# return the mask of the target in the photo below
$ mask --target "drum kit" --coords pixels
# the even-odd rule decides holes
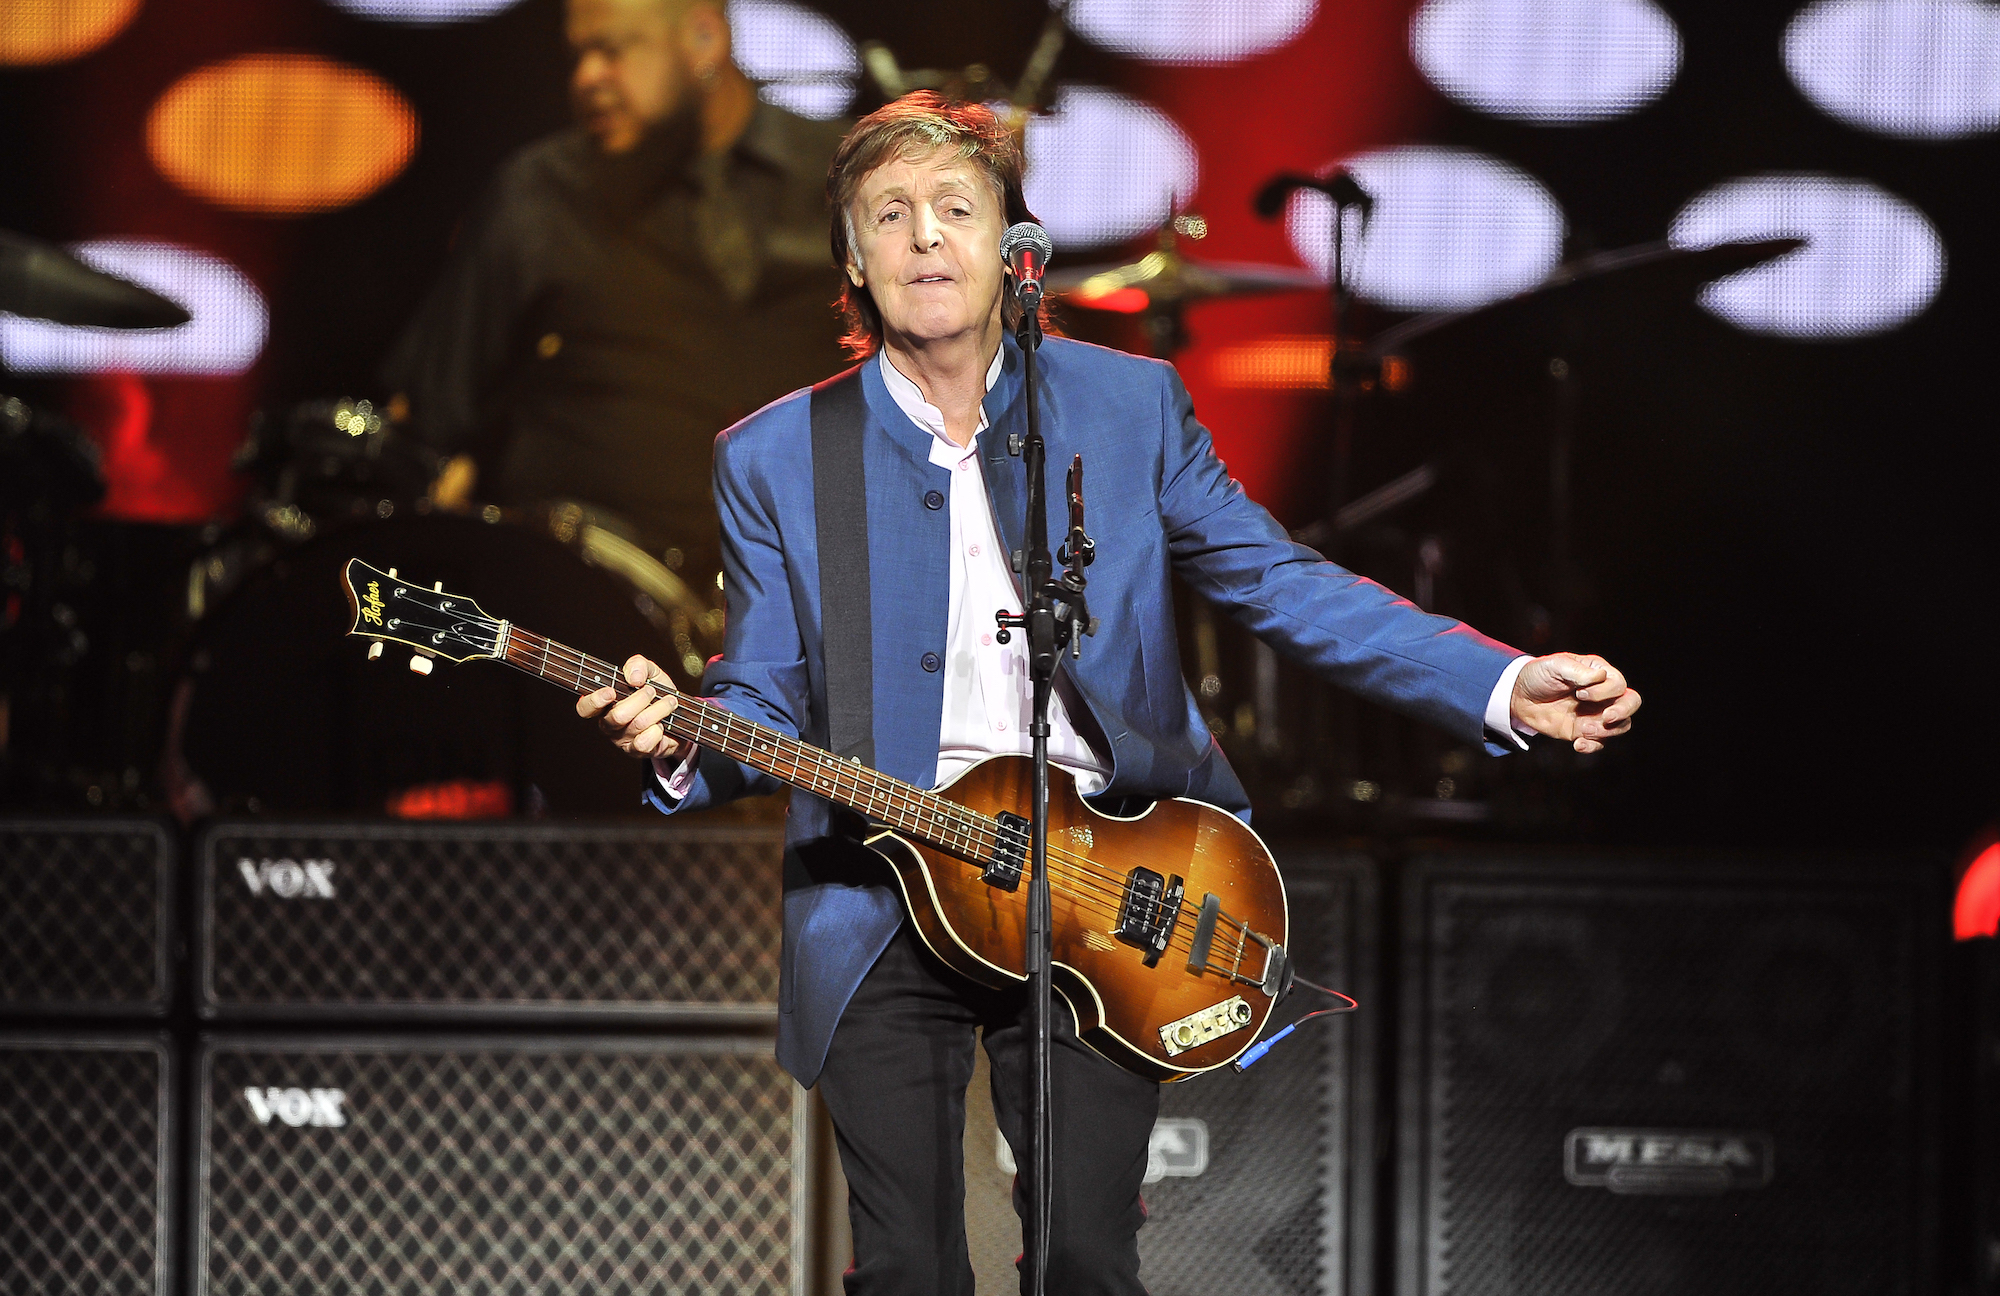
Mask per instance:
[[[177,615],[162,633],[158,771],[168,804],[186,820],[220,812],[454,813],[630,812],[632,770],[584,727],[550,719],[545,698],[518,697],[503,673],[459,676],[448,689],[362,668],[341,642],[335,572],[347,556],[404,565],[476,596],[497,577],[490,603],[563,627],[601,655],[646,652],[690,685],[721,642],[721,601],[705,576],[682,572],[585,502],[522,510],[440,508],[432,487],[442,464],[368,400],[314,401],[254,423],[233,465],[251,484],[242,521],[206,532],[188,561]],[[1473,310],[1415,315],[1366,339],[1354,338],[1342,219],[1334,220],[1333,327],[1324,352],[1330,478],[1320,511],[1294,537],[1338,559],[1348,541],[1409,511],[1455,471],[1449,460],[1427,461],[1353,493],[1353,458],[1374,410],[1408,389],[1414,366],[1545,340],[1550,374],[1567,377],[1559,340],[1607,309],[1639,300],[1687,300],[1705,283],[1789,252],[1799,240],[1746,241],[1693,250],[1655,243],[1567,261],[1532,289]],[[64,419],[0,394],[0,707],[0,741],[0,799],[48,804],[76,791],[146,782],[130,768],[105,778],[34,766],[35,739],[75,725],[60,703],[93,686],[80,668],[69,526],[105,491],[92,440]],[[1198,699],[1234,754],[1287,780],[1276,800],[1289,809],[1372,798],[1376,783],[1347,767],[1327,779],[1290,774],[1305,750],[1339,748],[1351,735],[1322,697],[1301,704],[1262,645],[1229,646],[1207,607],[1194,600],[1187,627]],[[1173,361],[1189,348],[1188,311],[1209,302],[1328,289],[1328,281],[1296,266],[1208,260],[1194,254],[1209,230],[1199,214],[1173,214],[1138,259],[1057,270],[1046,284],[1075,318],[1136,321],[1152,354]],[[38,242],[0,231],[0,312],[95,328],[163,329],[189,320],[177,304]],[[903,70],[884,46],[866,45],[862,62],[887,97],[924,85],[1013,106],[1018,129],[1041,97],[1064,35],[1052,17],[1019,82],[1006,87],[986,69]],[[1556,631],[1565,619],[1576,404],[1559,393],[1547,415],[1549,565]],[[1257,206],[1269,218],[1292,188],[1318,188],[1339,205],[1370,201],[1349,175],[1275,177]],[[1430,606],[1441,561],[1436,535],[1399,531],[1416,601]],[[273,758],[271,734],[291,737]]]

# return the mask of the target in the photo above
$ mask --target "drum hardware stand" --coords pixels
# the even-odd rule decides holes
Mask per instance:
[[[1094,560],[1095,546],[1083,527],[1082,458],[1076,455],[1068,473],[1069,531],[1059,555],[1051,556],[1048,540],[1044,444],[1039,425],[1036,354],[1040,341],[1039,284],[1022,294],[1024,311],[1016,333],[1024,358],[1026,433],[1016,447],[1026,471],[1025,584],[1028,597],[1022,613],[995,612],[999,641],[1007,643],[1014,629],[1025,629],[1033,692],[1031,838],[1026,954],[1033,1031],[1030,1115],[1033,1206],[1028,1219],[1027,1248],[1031,1296],[1045,1296],[1052,1214],[1051,1139],[1051,905],[1047,864],[1050,704],[1059,655],[1067,647],[1074,658],[1082,654],[1079,634],[1094,635],[1099,624],[1087,611],[1083,570]],[[1052,578],[1057,557],[1066,565],[1061,580]]]

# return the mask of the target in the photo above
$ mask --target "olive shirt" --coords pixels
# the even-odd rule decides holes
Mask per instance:
[[[571,129],[529,145],[510,159],[459,235],[439,282],[384,366],[385,385],[408,396],[418,437],[443,453],[473,453],[481,464],[480,497],[505,506],[574,499],[623,517],[655,551],[671,544],[707,558],[716,543],[710,472],[715,434],[774,398],[827,376],[843,366],[833,302],[841,281],[830,261],[824,194],[827,170],[846,123],[808,121],[760,100],[741,139],[726,154],[702,159],[670,140],[653,139],[630,154],[608,159],[582,130]]]

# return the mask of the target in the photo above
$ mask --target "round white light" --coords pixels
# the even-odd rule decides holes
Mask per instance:
[[[1410,48],[1417,66],[1439,91],[1475,110],[1501,117],[1543,124],[1569,124],[1599,121],[1635,111],[1663,93],[1678,72],[1682,55],[1680,36],[1670,18],[1650,0],[1429,0],[1411,21]]]
[[[1187,65],[1222,64],[1261,54],[1290,42],[1308,26],[1317,9],[1317,0],[1071,0],[1063,18],[1075,32],[1111,51],[1154,62]]]
[[[855,45],[843,29],[827,17],[785,0],[731,0],[727,7],[735,60],[748,76],[761,83],[760,96],[803,117],[825,120],[839,116],[851,104],[861,66]]]
[[[481,19],[517,4],[520,0],[328,0],[337,8],[366,19],[414,25],[442,25]]]
[[[1026,173],[1024,183],[1026,200],[1059,247],[1082,247],[1118,241],[1161,224],[1172,215],[1176,202],[1190,198],[1199,183],[1199,168],[1194,146],[1172,121],[1153,107],[1100,87],[1066,86],[1060,90],[1049,114],[1029,118],[1025,136]]]
[[[1565,229],[1563,214],[1552,196],[1528,174],[1488,156],[1457,148],[1407,146],[1356,156],[1344,164],[1375,203],[1366,227],[1350,209],[1344,233],[1347,280],[1357,293],[1393,310],[1468,310],[1534,286],[1558,263]],[[1318,192],[1295,192],[1287,212],[1287,231],[1295,252],[1324,278],[1332,278],[1332,202]]]
[[[268,328],[268,309],[254,285],[234,266],[209,254],[172,244],[131,240],[105,240],[74,245],[69,250],[85,263],[145,286],[183,306],[193,318],[186,324],[167,330],[130,331],[66,326],[0,315],[0,363],[21,373],[86,373],[109,372],[226,376],[247,370],[262,351]]]
[[[1698,247],[1743,238],[1798,236],[1810,240],[1804,249],[1709,284],[1699,300],[1712,313],[1749,332],[1800,339],[1834,339],[1863,336],[1893,329],[1923,311],[1939,292],[1945,275],[1945,247],[1935,228],[1916,207],[1866,181],[1822,175],[1786,173],[1729,180],[1694,197],[1675,218],[1669,237],[1677,246]]]
[[[2000,8],[1983,0],[1818,0],[1800,11],[1786,29],[1781,47],[1788,74],[1809,101],[1835,119],[1861,129],[1905,139],[1950,139],[2000,127]]]

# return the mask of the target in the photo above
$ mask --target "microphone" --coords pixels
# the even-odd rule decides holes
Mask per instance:
[[[1032,312],[1039,304],[1043,291],[1042,278],[1047,262],[1053,253],[1052,240],[1041,225],[1031,222],[1021,222],[1010,226],[1003,234],[999,244],[1000,256],[1012,272],[1015,280],[1014,292],[1021,305]]]
[[[1287,172],[1275,176],[1260,189],[1253,200],[1256,214],[1267,220],[1277,218],[1293,190],[1303,188],[1322,193],[1334,201],[1337,207],[1351,207],[1359,210],[1364,224],[1372,214],[1374,199],[1356,180],[1350,171],[1342,167],[1323,179]]]

